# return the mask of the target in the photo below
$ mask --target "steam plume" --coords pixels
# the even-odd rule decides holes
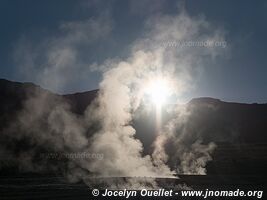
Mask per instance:
[[[67,161],[66,169],[67,177],[73,181],[83,179],[89,175],[104,177],[116,176],[135,177],[153,177],[162,176],[170,177],[177,173],[204,174],[206,162],[212,159],[210,154],[216,146],[212,143],[203,145],[198,137],[187,130],[181,130],[184,124],[188,123],[186,115],[190,115],[190,110],[185,110],[189,113],[182,113],[185,108],[177,106],[170,121],[165,124],[154,143],[154,153],[150,155],[143,155],[143,145],[135,136],[135,130],[131,124],[137,110],[140,106],[145,104],[143,88],[147,80],[157,76],[167,77],[175,87],[173,91],[177,98],[181,97],[184,92],[192,88],[195,79],[208,59],[214,59],[222,53],[220,48],[213,47],[207,48],[199,47],[170,45],[174,41],[223,41],[223,32],[212,27],[203,17],[193,18],[184,13],[174,16],[160,16],[149,19],[146,23],[146,34],[141,38],[135,41],[130,47],[131,53],[128,58],[122,60],[118,59],[108,60],[101,66],[93,66],[103,70],[103,78],[98,96],[94,103],[89,106],[84,116],[79,117],[71,112],[68,105],[60,99],[47,100],[47,95],[38,95],[28,100],[19,118],[18,127],[24,131],[14,137],[28,137],[36,144],[40,146],[45,145],[54,151],[65,152],[96,152],[104,155],[103,159],[92,160],[84,159]],[[67,24],[68,28],[75,29],[75,33],[79,33],[79,40],[71,39],[71,48],[86,35],[81,33],[86,25],[82,23],[77,25]],[[172,139],[175,149],[174,154],[168,155],[165,146]],[[65,52],[60,50],[52,56],[53,60],[60,60]],[[27,153],[31,159],[37,153],[33,151]],[[175,162],[179,166],[168,166],[169,161]],[[131,185],[143,185],[143,183],[134,183],[130,180]],[[49,66],[47,71],[53,71],[53,65]],[[67,51],[68,55],[74,52]],[[151,185],[156,186],[152,180]],[[55,70],[59,67],[56,63]],[[93,131],[93,135],[87,134]],[[76,50],[74,56],[76,61]]]

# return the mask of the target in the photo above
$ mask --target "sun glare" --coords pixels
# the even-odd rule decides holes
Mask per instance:
[[[170,87],[168,84],[167,80],[160,78],[156,78],[158,79],[151,80],[148,85],[145,92],[148,94],[151,100],[155,105],[160,106],[165,103],[167,98],[170,94]]]

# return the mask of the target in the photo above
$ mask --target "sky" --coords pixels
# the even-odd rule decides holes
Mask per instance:
[[[174,1],[149,0],[139,1],[130,0],[126,1],[120,0],[103,1],[99,0],[85,1],[62,0],[54,1],[28,0],[24,1],[16,0],[0,0],[0,21],[1,25],[0,38],[0,77],[15,81],[32,82],[54,92],[62,94],[92,90],[98,88],[106,67],[115,60],[122,60],[129,57],[132,46],[147,33],[147,27],[148,21],[164,15],[173,16],[184,10],[190,16],[194,18],[203,18],[223,33],[226,47],[217,47],[224,50],[223,54],[205,63],[205,67],[201,68],[201,73],[195,79],[195,87],[184,94],[184,99],[188,101],[192,98],[205,96],[217,98],[226,101],[255,103],[267,103],[267,64],[266,60],[267,30],[267,1],[242,0],[234,1],[226,0]]]

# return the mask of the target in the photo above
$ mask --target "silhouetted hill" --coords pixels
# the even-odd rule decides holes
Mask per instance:
[[[224,102],[218,99],[208,98],[193,98],[187,105],[187,111],[190,112],[187,122],[182,128],[188,132],[188,135],[194,135],[196,139],[201,139],[203,143],[207,143],[211,141],[216,143],[217,147],[213,155],[213,161],[208,164],[208,174],[260,174],[265,173],[267,165],[267,104],[252,104],[232,103]],[[53,109],[60,102],[70,106],[71,111],[79,115],[83,114],[87,106],[96,98],[98,90],[65,95],[61,95],[55,94],[31,83],[21,83],[0,79],[0,149],[3,148],[0,153],[2,165],[9,157],[7,152],[17,153],[22,150],[33,148],[37,148],[40,152],[51,150],[49,146],[46,146],[28,138],[16,136],[21,129],[21,126],[9,127],[18,117],[28,100],[34,97],[43,96],[42,100],[37,103],[33,101],[27,109],[28,115],[31,116],[31,112],[38,115],[38,108],[45,112],[49,109]],[[155,138],[154,130],[155,124],[154,120],[148,114],[134,121],[134,125],[137,131],[136,137],[140,138],[144,144],[145,149],[145,153],[149,153],[152,142]],[[45,114],[37,119],[44,120],[43,131],[45,134],[48,115]],[[178,147],[173,146],[170,144],[168,149],[170,154]],[[192,144],[191,138],[188,138],[188,145]],[[35,120],[31,123],[34,127]],[[11,165],[18,164],[13,162]]]
[[[201,124],[210,130],[209,132],[213,132],[213,135],[217,135],[221,137],[216,140],[218,142],[223,142],[227,141],[243,143],[260,143],[267,142],[266,127],[267,129],[267,104],[248,104],[240,103],[224,102],[217,99],[207,98],[198,98],[190,101],[189,104],[194,110],[194,116],[191,120],[199,124],[195,125],[201,127]],[[229,140],[224,140],[227,136]]]
[[[74,112],[79,113],[77,114],[82,114],[85,110],[88,105],[96,98],[98,90],[91,90],[93,91],[82,92],[71,94],[63,95],[63,97],[67,99],[71,105],[72,108]]]
[[[22,104],[25,99],[35,91],[38,90],[43,90],[45,93],[45,90],[36,85],[32,83],[26,83],[12,82],[4,79],[0,79],[0,100],[1,104],[0,107],[0,111],[2,114],[6,112],[11,112],[22,108]]]
[[[0,101],[1,103],[0,108],[0,112],[10,112],[18,110],[22,108],[22,105],[25,100],[30,97],[36,94],[37,93],[45,93],[52,96],[56,97],[60,97],[60,95],[56,94],[55,94],[36,85],[35,84],[26,82],[27,83],[14,82],[3,79],[0,79]],[[71,94],[63,95],[61,96],[67,100],[67,101],[71,106],[74,112],[77,113],[82,114],[83,112],[93,99],[97,96],[97,91],[99,90],[92,90],[94,91],[89,91]]]

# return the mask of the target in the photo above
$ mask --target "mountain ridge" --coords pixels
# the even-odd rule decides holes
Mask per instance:
[[[194,136],[186,140],[189,146],[196,142],[191,138],[200,139],[204,145],[212,141],[217,144],[213,157],[213,161],[208,164],[207,168],[209,174],[220,174],[225,173],[229,174],[238,173],[236,174],[264,173],[267,162],[267,131],[267,104],[255,104],[231,103],[208,97],[202,98],[195,98],[187,103],[187,110],[190,114],[186,123],[180,128],[187,130],[188,135]],[[37,115],[40,120],[44,122],[44,128],[43,132],[46,133],[47,114],[56,107],[58,102],[69,105],[71,111],[77,115],[82,115],[88,106],[97,96],[98,90],[62,95],[55,94],[32,83],[22,83],[9,81],[4,79],[0,79],[0,149],[4,147],[4,152],[11,152],[15,155],[19,152],[25,153],[33,147],[38,149],[39,152],[47,151],[51,151],[47,145],[39,147],[39,142],[35,143],[32,139],[16,136],[17,132],[22,129],[7,129],[20,115],[26,104],[28,99],[37,95],[44,97],[39,104],[35,102],[27,110],[29,117],[36,112],[38,113],[40,108],[45,114],[42,119]],[[153,111],[142,116],[138,119],[134,119],[132,124],[136,131],[135,137],[139,139],[144,145],[144,154],[150,154],[155,138],[155,121]],[[173,146],[168,143],[169,149],[168,154],[171,155],[177,147]],[[1,162],[6,163],[5,157],[0,159],[0,172],[1,170]],[[176,163],[170,163],[171,167]]]
[[[81,97],[85,97],[85,98],[89,97],[91,99],[97,96],[97,91],[98,93],[99,89],[96,89],[85,91],[76,92],[64,94],[59,94],[51,91],[47,89],[45,89],[38,85],[34,83],[30,82],[26,82],[12,81],[7,79],[1,78],[0,79],[0,92],[1,90],[3,85],[9,85],[14,87],[18,87],[21,86],[22,88],[25,87],[29,89],[32,88],[43,90],[52,94],[65,97],[66,98],[71,100],[76,99],[80,96]],[[224,101],[220,99],[214,97],[210,97],[203,96],[199,97],[194,97],[185,104],[209,103],[211,104],[226,103],[240,104],[253,105],[266,105],[267,103],[260,103],[254,102],[256,103],[242,103],[234,101]]]

